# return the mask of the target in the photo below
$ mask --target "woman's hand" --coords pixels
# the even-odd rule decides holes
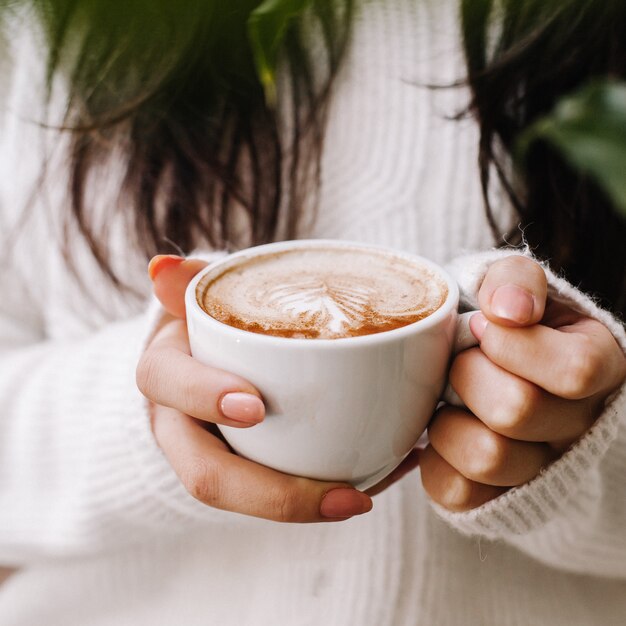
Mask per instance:
[[[277,521],[296,522],[337,521],[367,512],[372,506],[370,497],[343,483],[322,482],[286,475],[237,456],[220,437],[213,425],[220,424],[243,428],[252,427],[264,419],[264,406],[259,392],[247,381],[233,374],[203,365],[191,357],[184,316],[184,291],[191,278],[207,264],[200,261],[160,255],[152,261],[149,268],[156,294],[167,313],[138,364],[137,383],[143,394],[151,401],[153,431],[158,444],[189,493],[208,506]]]
[[[480,312],[471,317],[470,326],[481,345],[457,355],[452,364],[450,382],[468,410],[445,405],[436,413],[428,429],[430,444],[419,456],[423,486],[434,501],[451,511],[465,511],[479,506],[503,493],[509,488],[530,481],[547,465],[556,459],[591,427],[602,411],[607,397],[626,379],[626,358],[608,329],[598,322],[548,299],[545,273],[539,265],[522,256],[512,256],[492,264],[479,291]]]

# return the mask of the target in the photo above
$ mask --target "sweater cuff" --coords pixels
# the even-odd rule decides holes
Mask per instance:
[[[618,434],[620,417],[626,404],[626,383],[608,399],[604,411],[588,432],[562,456],[529,482],[511,490],[483,505],[468,512],[454,513],[432,502],[433,508],[442,518],[459,531],[468,535],[479,535],[494,538],[526,534],[544,525],[577,503],[579,492],[595,472]],[[511,254],[518,254],[533,258],[528,250],[494,250],[487,252],[457,258],[447,268],[458,281],[463,305],[472,308],[478,308],[478,291],[489,266],[495,261]],[[626,352],[626,335],[622,326],[610,313],[601,309],[588,297],[554,274],[545,264],[541,263],[547,275],[549,296],[574,308],[584,314],[601,322],[610,330],[622,349]]]
[[[130,455],[140,484],[150,496],[143,504],[146,517],[153,520],[161,530],[165,527],[175,532],[181,532],[193,526],[227,521],[232,524],[235,518],[245,520],[243,516],[209,507],[192,497],[184,487],[155,440],[151,426],[149,401],[135,388],[133,405],[130,409],[126,425]],[[164,312],[158,300],[153,298],[145,315],[145,334],[139,346],[136,363],[152,338]],[[206,253],[197,251],[189,256],[210,262],[225,256],[223,252]]]

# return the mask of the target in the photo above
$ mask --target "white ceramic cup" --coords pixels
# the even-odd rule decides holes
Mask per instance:
[[[462,339],[457,331],[459,290],[454,280],[440,267],[426,258],[387,249],[389,254],[418,263],[439,276],[447,283],[448,295],[443,305],[428,317],[398,329],[370,335],[337,339],[296,339],[259,334],[235,328],[213,319],[198,305],[195,286],[207,273],[215,276],[254,256],[298,248],[349,248],[386,250],[382,247],[335,240],[298,240],[265,245],[243,250],[212,263],[191,281],[186,292],[186,313],[192,355],[202,363],[237,374],[251,382],[261,392],[266,408],[266,417],[262,423],[249,428],[219,427],[224,437],[235,451],[243,457],[287,473],[323,480],[348,482],[360,489],[367,489],[389,474],[408,454],[423,432],[442,394],[455,341],[466,344],[476,343],[464,324]]]

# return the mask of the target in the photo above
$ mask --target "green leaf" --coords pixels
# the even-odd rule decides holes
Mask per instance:
[[[302,13],[311,0],[264,0],[250,15],[248,19],[248,34],[254,57],[259,78],[264,88],[267,104],[274,107],[276,100],[276,94],[275,79],[278,56],[289,22]]]
[[[538,120],[522,134],[517,146],[517,154],[520,159],[526,158],[530,145],[537,140],[544,140],[559,150],[567,161],[574,167],[593,178],[607,194],[621,212],[626,216],[626,83],[610,81],[589,83],[576,93],[561,100],[549,115]]]

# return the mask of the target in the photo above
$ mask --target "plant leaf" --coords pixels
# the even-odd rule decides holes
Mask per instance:
[[[303,12],[311,0],[264,0],[250,15],[248,19],[248,35],[255,61],[258,76],[264,88],[267,102],[269,106],[275,106],[276,96],[275,78],[278,55],[289,21]]]
[[[626,216],[626,83],[610,81],[589,83],[576,93],[561,100],[550,114],[538,120],[523,133],[517,145],[517,154],[520,159],[525,158],[532,143],[537,140],[544,140],[559,150],[572,166],[592,177],[607,194],[621,212]]]

